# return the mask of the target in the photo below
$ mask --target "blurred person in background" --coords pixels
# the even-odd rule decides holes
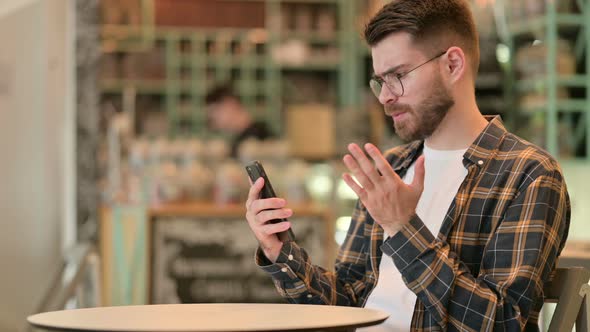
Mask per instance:
[[[255,121],[249,111],[245,108],[240,99],[234,92],[230,84],[223,84],[215,87],[208,93],[205,100],[206,104],[209,123],[212,129],[231,135],[231,157],[236,159],[240,144],[248,138],[255,138],[259,140],[274,138],[274,135],[266,123],[259,121]]]
[[[543,304],[543,286],[548,281],[566,241],[570,219],[570,202],[560,165],[547,152],[507,131],[498,116],[483,117],[475,100],[475,84],[479,63],[479,40],[469,3],[465,0],[396,0],[385,5],[366,26],[365,38],[371,49],[374,73],[369,85],[392,120],[397,134],[408,143],[382,153],[372,144],[350,144],[343,160],[350,172],[342,177],[359,198],[346,238],[338,254],[334,272],[314,265],[305,250],[295,241],[281,242],[275,234],[290,228],[290,222],[268,223],[272,219],[292,217],[293,213],[283,198],[259,199],[259,193],[264,184],[261,178],[252,185],[246,205],[246,218],[260,245],[255,262],[271,276],[280,294],[291,303],[324,304],[375,308],[390,313],[390,318],[373,330],[382,331],[538,331],[539,313]]]

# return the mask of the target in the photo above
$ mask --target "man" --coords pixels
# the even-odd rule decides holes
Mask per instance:
[[[371,49],[375,75],[369,84],[388,115],[392,117],[397,134],[412,143],[394,148],[383,155],[373,144],[366,144],[363,150],[355,144],[349,145],[350,154],[342,158],[350,173],[342,177],[359,198],[347,236],[338,254],[334,273],[313,265],[306,252],[294,242],[281,243],[274,234],[290,227],[289,222],[269,224],[270,219],[291,217],[292,212],[281,198],[262,200],[257,198],[264,181],[254,183],[249,194],[246,217],[261,246],[256,258],[258,264],[271,275],[282,296],[291,302],[381,308],[392,315],[382,327],[392,331],[537,331],[539,312],[543,303],[543,286],[548,280],[567,237],[570,217],[570,203],[561,170],[556,161],[543,150],[506,131],[498,117],[485,118],[479,113],[474,94],[474,84],[479,62],[478,37],[468,3],[462,0],[398,0],[387,4],[366,26],[365,37]]]
[[[221,85],[212,89],[208,94],[205,101],[207,106],[209,122],[213,129],[232,135],[231,150],[231,157],[236,158],[238,154],[238,148],[243,141],[249,138],[255,138],[261,140],[272,138],[273,134],[264,122],[260,122],[254,121],[250,113],[244,107],[237,96],[229,85]]]

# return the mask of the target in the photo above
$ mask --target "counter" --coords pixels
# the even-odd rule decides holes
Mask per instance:
[[[173,303],[205,303],[214,302],[265,303],[284,302],[279,297],[270,278],[255,265],[254,258],[257,242],[244,217],[245,209],[244,205],[218,205],[206,203],[170,203],[147,208],[140,206],[111,206],[103,209],[100,227],[103,286],[103,305],[115,305]],[[334,240],[334,219],[328,209],[310,204],[291,206],[295,214],[290,220],[298,243],[308,250],[313,262],[327,268],[332,268],[337,247]]]

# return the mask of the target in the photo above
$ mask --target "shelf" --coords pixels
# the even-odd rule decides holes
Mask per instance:
[[[169,81],[164,79],[160,80],[128,79],[102,79],[100,82],[100,88],[103,92],[110,93],[122,93],[125,88],[130,87],[136,88],[138,93],[147,94],[165,94],[176,91],[182,93],[195,94],[198,92],[193,90],[192,82],[190,80],[182,81]]]
[[[310,43],[323,44],[337,44],[338,42],[339,31],[334,31],[331,37],[329,36],[323,36],[318,33],[320,32],[314,31],[305,32],[295,31],[282,31],[277,34],[281,40],[285,40],[294,39],[305,41]]]
[[[343,1],[341,0],[241,0],[239,1],[246,2],[262,2],[283,3],[290,3],[315,4],[336,4],[340,1]],[[236,0],[218,0],[221,1],[225,1],[232,2]]]
[[[179,217],[202,216],[227,217],[242,217],[245,212],[245,207],[241,204],[228,204],[224,205],[205,202],[173,202],[150,206],[149,210],[149,214],[151,218],[160,217]],[[327,216],[329,212],[326,208],[320,205],[312,203],[302,204],[290,207],[296,212],[298,216]]]
[[[137,80],[115,79],[102,79],[100,82],[100,88],[102,92],[113,93],[122,93],[124,89],[128,87],[132,87],[136,88],[138,93],[153,94],[166,94],[166,80]]]
[[[193,37],[197,37],[201,41],[221,36],[230,36],[242,38],[245,38],[250,32],[258,30],[266,30],[263,28],[231,28],[227,27],[221,28],[186,27],[161,26],[157,26],[154,30],[155,35],[158,40],[166,40],[167,38],[191,40]]]
[[[498,73],[480,73],[477,78],[476,83],[475,85],[476,89],[487,89],[494,88],[498,89],[502,88],[503,81],[502,76],[502,74]]]
[[[338,3],[343,0],[267,0],[267,2],[282,3],[291,3],[295,4],[299,3],[306,4],[338,4]],[[259,0],[248,0],[251,1],[261,1]],[[227,1],[231,1],[229,0],[224,0]]]
[[[103,93],[123,93],[124,89],[128,87],[133,87],[137,89],[137,93],[144,94],[159,94],[163,95],[175,92],[190,95],[203,97],[204,93],[199,89],[195,89],[190,80],[184,81],[170,81],[168,82],[164,80],[133,80],[103,79],[100,83],[100,88]],[[242,96],[254,96],[264,94],[265,90],[264,81],[258,81],[257,83],[247,84],[242,83],[238,79],[235,83],[235,90]]]
[[[192,108],[202,107],[208,89],[220,83],[232,80],[235,92],[241,97],[247,108],[260,110],[259,114],[272,126],[275,132],[282,132],[283,121],[282,106],[285,81],[295,75],[309,76],[312,83],[318,81],[320,86],[326,80],[334,81],[339,92],[335,103],[345,105],[360,103],[361,90],[357,88],[357,73],[365,63],[351,55],[358,53],[355,44],[346,37],[355,31],[351,26],[346,26],[343,22],[353,22],[360,7],[356,1],[332,0],[243,0],[265,3],[265,26],[256,28],[210,28],[165,26],[152,24],[124,25],[101,25],[100,34],[107,47],[103,51],[127,53],[136,52],[155,52],[145,57],[158,55],[158,61],[162,63],[164,77],[156,80],[114,78],[99,80],[100,93],[119,97],[127,90],[142,96],[151,95],[162,98],[162,107],[171,123],[170,134],[173,138],[177,131],[176,126],[182,116],[177,110],[185,104]],[[294,7],[310,7],[311,13],[321,12],[334,18],[333,29],[318,31],[315,23],[309,26],[309,30],[279,29],[269,22],[283,14],[294,19],[295,12],[283,13],[292,3]],[[307,61],[299,63],[280,63],[271,56],[287,39],[297,39],[309,49]],[[202,127],[202,123],[196,123],[191,127],[196,134]],[[200,121],[197,117],[184,122]],[[342,50],[343,54],[338,54],[336,48]],[[342,68],[354,68],[345,72]],[[126,46],[126,40],[133,43]],[[145,75],[140,71],[137,76]]]
[[[197,61],[197,63],[194,62],[195,59],[189,55],[180,55],[178,65],[181,66],[195,66],[201,68],[215,67],[238,68],[257,68],[264,69],[267,65],[267,56],[238,56],[240,55],[232,56],[221,56],[211,54],[213,55],[205,55],[200,57]]]
[[[517,23],[510,23],[508,28],[510,32],[514,35],[520,35],[538,31],[546,28],[547,22],[547,15],[537,17],[528,19],[521,20]],[[580,14],[556,14],[557,26],[582,26],[585,24],[584,20],[584,16]]]
[[[250,33],[254,31],[267,31],[263,28],[218,28],[184,27],[158,26],[157,27],[146,25],[120,25],[107,24],[101,25],[100,32],[103,42],[120,42],[127,38],[143,38],[145,43],[150,45],[145,45],[149,50],[155,41],[172,42],[177,42],[182,40],[203,42],[207,40],[213,40],[222,36],[231,37],[230,40],[236,40],[247,39]],[[115,45],[111,51],[118,51],[120,47],[122,51],[129,51],[120,45]]]
[[[521,80],[516,82],[516,88],[518,92],[536,91],[543,90],[546,88],[548,82],[547,79],[541,78],[535,79],[529,79]],[[561,77],[557,77],[557,85],[560,87],[579,88],[583,88],[587,87],[588,80],[586,75],[571,75],[573,76]]]
[[[477,104],[480,109],[482,112],[488,110],[500,111],[502,112],[506,111],[506,102],[501,98],[499,98],[495,96],[491,96],[489,97],[480,97],[476,98],[477,100]]]
[[[307,61],[303,64],[277,64],[278,67],[284,70],[305,71],[333,71],[338,70],[340,65],[338,62],[318,61]]]
[[[235,81],[234,88],[238,93],[239,95],[244,96],[249,96],[264,95],[266,91],[266,87],[264,81],[256,81],[256,83],[248,84],[240,83],[240,81]]]
[[[589,107],[587,101],[583,99],[559,99],[557,102],[557,110],[560,112],[572,113],[579,112],[585,112]],[[533,115],[540,112],[544,112],[547,110],[547,106],[535,106],[531,107],[521,107],[522,112],[519,114],[526,115]]]

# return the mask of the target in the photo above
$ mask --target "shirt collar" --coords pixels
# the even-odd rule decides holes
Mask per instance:
[[[493,157],[507,132],[499,115],[493,116],[484,116],[489,123],[480,134],[478,137],[467,150],[464,156],[464,161],[481,166],[487,163],[487,161]]]
[[[424,141],[416,141],[409,143],[407,147],[397,159],[402,161],[393,167],[395,171],[399,174],[402,170],[407,170],[414,161],[421,155],[424,145]]]
[[[473,164],[480,166],[485,165],[497,150],[504,136],[507,132],[499,115],[493,116],[484,116],[489,123],[463,155],[464,159],[464,165]],[[394,170],[399,173],[400,170],[408,169],[413,162],[421,155],[424,145],[424,140],[411,142],[398,158],[403,161],[394,167]]]

